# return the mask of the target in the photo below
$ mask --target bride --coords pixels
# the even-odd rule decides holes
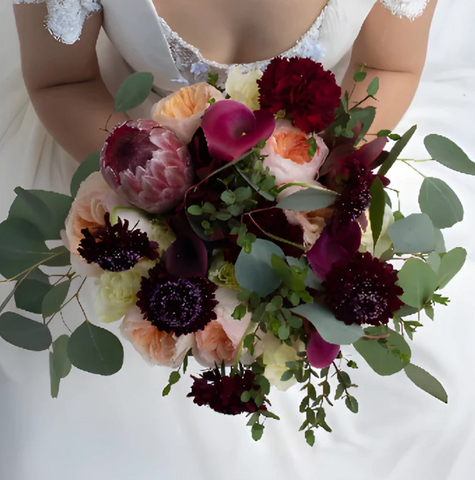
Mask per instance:
[[[269,427],[262,441],[255,445],[240,418],[224,418],[211,411],[194,406],[185,398],[189,387],[185,380],[175,387],[172,396],[160,398],[168,372],[147,367],[128,344],[123,371],[111,378],[98,378],[76,371],[65,380],[58,400],[48,399],[47,356],[18,351],[0,339],[0,478],[11,480],[142,480],[184,478],[211,479],[266,478],[382,480],[456,480],[468,478],[474,467],[475,413],[471,403],[474,367],[468,340],[475,332],[475,327],[467,320],[468,292],[451,292],[464,322],[448,318],[420,333],[415,353],[444,382],[452,397],[449,406],[441,405],[413,387],[400,376],[382,379],[372,373],[361,358],[353,379],[359,384],[360,415],[355,416],[339,406],[328,412],[333,435],[319,434],[316,447],[311,450],[297,432],[299,391],[276,394],[274,410],[284,419]],[[23,74],[22,82],[10,5],[1,6],[0,85],[0,219],[6,218],[15,185],[67,192],[73,170],[89,153],[100,149],[105,138],[104,128],[113,109],[113,95],[121,81],[132,71],[151,71],[155,78],[154,93],[147,104],[127,115],[147,117],[155,99],[188,84],[206,79],[208,72],[225,75],[233,63],[248,68],[264,67],[276,55],[310,57],[332,70],[343,87],[351,90],[353,72],[365,63],[369,82],[376,76],[380,78],[378,113],[374,131],[396,127],[413,100],[424,66],[430,27],[437,0],[299,0],[298,5],[288,0],[199,0],[14,0]],[[367,83],[362,83],[354,90],[354,100],[365,97]],[[406,171],[399,179],[407,183],[406,190],[416,185]],[[114,114],[109,124],[127,120],[126,114]],[[469,198],[468,184],[462,194]]]

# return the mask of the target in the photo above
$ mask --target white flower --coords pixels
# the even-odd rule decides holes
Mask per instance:
[[[170,227],[160,220],[155,219],[150,222],[150,229],[148,233],[149,239],[158,243],[160,255],[161,254],[166,251],[170,246],[176,239],[174,232],[172,231]]]
[[[375,248],[374,247],[373,236],[368,213],[368,225],[365,232],[363,231],[360,249],[361,252],[369,252],[375,257],[379,258],[390,249],[392,242],[387,232],[389,226],[395,222],[392,210],[388,205],[386,205],[383,219],[383,223],[381,233]]]
[[[285,391],[287,390],[296,383],[295,377],[285,382],[281,381],[281,377],[288,369],[286,363],[298,360],[297,352],[294,348],[282,343],[273,333],[268,332],[263,340],[264,348],[263,361],[266,366],[264,374],[271,384],[281,391]]]
[[[95,310],[98,317],[103,323],[111,323],[120,320],[135,303],[138,300],[136,295],[139,290],[142,277],[147,276],[148,272],[156,263],[149,260],[143,260],[137,264],[134,268],[123,272],[104,272],[98,281],[99,287],[95,299]]]
[[[260,70],[252,70],[247,73],[243,73],[240,66],[235,66],[230,70],[225,87],[226,92],[231,98],[231,99],[242,103],[252,110],[259,110],[259,93],[257,80],[261,78],[264,73]]]

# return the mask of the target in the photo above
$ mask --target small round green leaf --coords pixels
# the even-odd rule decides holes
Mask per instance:
[[[438,272],[438,287],[443,288],[454,278],[464,265],[467,257],[467,252],[462,248],[458,247],[450,251],[442,257],[442,258]]]
[[[144,102],[152,91],[154,78],[151,73],[143,72],[137,72],[128,77],[122,84],[119,89],[116,97],[115,106],[115,110],[118,112],[125,112],[137,107]]]
[[[105,329],[98,327],[86,321],[74,331],[70,338],[68,346],[68,356],[71,362],[76,368],[91,373],[105,376],[109,376],[118,372],[122,367],[123,363],[124,353],[122,345],[117,337]]]
[[[408,306],[421,310],[426,303],[433,295],[438,285],[437,275],[430,265],[419,259],[411,258],[404,263],[404,265],[398,273],[398,285],[404,290],[404,294],[400,298]]]
[[[334,203],[338,195],[336,193],[326,189],[320,188],[307,188],[307,189],[299,191],[284,198],[278,203],[277,207],[285,210],[298,211],[313,211],[328,207]]]
[[[58,312],[63,304],[68,294],[71,283],[70,281],[65,281],[53,287],[45,296],[42,305],[42,313],[44,318],[47,318]]]
[[[390,336],[387,341],[393,350],[396,349],[400,355],[398,356],[390,349],[382,345],[379,340],[363,338],[357,341],[354,345],[355,348],[366,361],[371,368],[378,374],[382,376],[390,376],[404,369],[410,360],[411,352],[410,347],[401,335],[394,331],[389,329],[388,332]],[[378,328],[368,328],[365,332],[369,335],[376,335],[381,333]],[[399,358],[404,355],[405,359]]]
[[[72,179],[70,188],[72,197],[76,197],[78,191],[82,182],[87,178],[93,173],[100,170],[100,152],[94,152],[85,159],[81,163],[74,174]]]
[[[317,330],[321,336],[326,342],[337,345],[348,345],[353,343],[362,337],[364,333],[362,327],[355,324],[351,325],[347,325],[343,322],[336,319],[331,311],[323,305],[317,303],[300,305],[290,311],[306,318]]]
[[[440,229],[452,227],[457,223],[463,220],[464,216],[464,209],[459,199],[456,194],[446,183],[439,179],[427,177],[422,184],[419,196],[419,204],[422,212],[428,215],[432,221],[434,226]]]
[[[421,253],[434,251],[436,245],[436,241],[434,227],[429,217],[425,214],[413,214],[392,224],[388,229],[388,234],[393,243],[395,252],[402,254],[407,253]]]
[[[33,351],[43,351],[48,349],[52,342],[51,334],[47,326],[12,312],[6,312],[0,318],[0,336],[6,341],[18,347]]]
[[[33,313],[38,314],[42,314],[42,308],[43,300],[48,293],[53,287],[48,283],[43,282],[36,280],[31,280],[27,278],[19,284],[14,294],[16,306],[21,309]]]
[[[269,295],[280,285],[281,280],[273,268],[271,262],[272,255],[274,254],[282,258],[286,258],[281,248],[267,240],[258,239],[253,243],[251,253],[246,253],[243,249],[240,253],[235,266],[235,273],[236,279],[241,287],[247,290],[257,293],[262,297]]]
[[[405,372],[409,379],[417,386],[426,392],[445,403],[448,403],[448,397],[447,393],[441,383],[431,375],[427,372],[421,368],[412,364],[410,364],[405,367]]]
[[[471,161],[465,152],[457,145],[452,141],[445,137],[440,135],[431,134],[425,138],[424,143],[427,150],[433,159],[445,166],[455,171],[470,175],[475,175],[475,163]]]

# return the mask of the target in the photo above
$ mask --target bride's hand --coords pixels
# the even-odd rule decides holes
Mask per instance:
[[[343,88],[351,92],[354,86],[353,75],[364,63],[368,74],[364,82],[357,84],[349,104],[353,105],[366,97],[366,90],[370,82],[377,76],[380,80],[380,89],[377,95],[378,102],[370,101],[365,102],[363,106],[377,105],[377,116],[370,133],[374,134],[383,129],[392,129],[396,127],[410,105],[416,92],[425,63],[430,28],[437,0],[431,0],[422,15],[413,21],[395,16],[378,1],[365,22],[353,48],[351,62],[343,83]]]
[[[110,115],[114,110],[114,101],[101,78],[96,53],[96,44],[102,23],[102,13],[95,13],[86,21],[80,40],[72,45],[66,45],[56,40],[43,26],[47,13],[45,4],[21,4],[14,7],[20,41],[23,75],[33,104],[42,122],[54,138],[71,154],[79,161],[85,158],[92,152],[101,149],[107,134],[103,130]],[[110,125],[126,120],[126,114],[115,114],[110,121]]]

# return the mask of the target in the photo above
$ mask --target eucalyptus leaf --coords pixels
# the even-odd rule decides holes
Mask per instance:
[[[305,284],[302,276],[293,271],[282,258],[275,254],[271,256],[271,264],[277,274],[286,286],[288,286],[291,290],[296,291],[301,291],[305,289]]]
[[[359,135],[355,143],[358,144],[366,135],[370,129],[375,119],[376,115],[376,108],[371,106],[363,108],[355,108],[350,111],[350,117],[353,121],[361,123],[361,130]]]
[[[362,327],[355,324],[351,325],[347,325],[343,322],[336,319],[332,312],[325,306],[317,303],[301,305],[291,310],[293,312],[307,319],[317,330],[321,336],[326,342],[337,345],[348,345],[353,343],[362,337],[364,333]]]
[[[434,251],[436,245],[436,241],[434,227],[429,217],[425,214],[413,214],[401,220],[400,220],[389,226],[387,232],[393,243],[395,252],[402,254],[407,253],[421,253]]]
[[[389,339],[388,337],[387,342],[393,349],[397,349],[401,356],[408,358],[403,360],[388,348],[381,344],[379,340],[364,338],[357,341],[354,346],[357,351],[366,361],[371,368],[378,374],[382,376],[389,376],[395,374],[404,369],[410,360],[411,352],[410,347],[401,335],[388,328]],[[368,335],[376,335],[382,332],[377,328],[369,328],[365,330]]]
[[[71,362],[76,368],[91,373],[105,376],[109,376],[115,374],[122,368],[124,355],[123,347],[118,338],[107,330],[96,326],[86,321],[73,332],[69,340],[68,347],[68,356]]]
[[[67,296],[71,283],[70,279],[57,285],[51,288],[51,289],[45,296],[42,303],[42,310],[43,318],[47,318],[58,312],[63,304]]]
[[[409,379],[417,386],[426,392],[443,402],[448,404],[448,397],[447,393],[441,383],[430,374],[421,368],[417,366],[412,364],[408,364],[405,368],[405,372]]]
[[[241,287],[247,290],[257,293],[262,297],[269,295],[281,284],[281,280],[272,266],[271,259],[274,254],[281,258],[286,258],[282,249],[275,244],[266,240],[258,239],[253,243],[251,253],[246,253],[243,249],[239,255],[235,267],[235,273],[236,279]]]
[[[444,288],[457,274],[461,270],[465,263],[467,257],[467,253],[465,249],[459,247],[450,251],[442,257],[440,265],[438,272],[438,277],[437,282],[439,288]]]
[[[457,223],[463,220],[464,216],[464,209],[459,199],[456,194],[446,183],[441,180],[436,178],[426,177],[421,187],[419,198],[419,204],[422,212],[428,215],[431,219],[435,227],[440,229],[452,227]]]
[[[12,312],[7,312],[0,316],[0,336],[6,341],[18,347],[33,351],[43,351],[48,349],[52,342],[51,334],[47,326],[42,323],[37,322]]]
[[[441,258],[439,254],[435,252],[431,252],[431,254],[427,257],[426,261],[431,267],[434,271],[437,274],[439,270],[441,265]]]
[[[396,142],[392,149],[387,158],[379,169],[378,174],[385,176],[397,160],[413,136],[417,129],[417,126],[415,125],[404,134],[401,139]]]
[[[72,179],[70,188],[72,197],[76,197],[78,191],[82,182],[88,178],[91,174],[97,171],[100,171],[100,152],[94,152],[85,159],[81,163],[74,174]]]
[[[121,85],[116,96],[115,105],[115,111],[120,112],[125,112],[135,108],[142,104],[148,97],[152,90],[154,78],[151,73],[143,72],[136,72],[127,78]]]
[[[271,201],[275,201],[275,197],[271,194],[263,190],[259,189],[259,188],[243,170],[236,164],[235,163],[234,167],[236,170],[247,183],[264,198],[267,200]]]
[[[367,91],[368,95],[373,96],[374,96],[378,93],[380,85],[378,76],[377,78],[376,76],[371,82],[367,89]]]
[[[71,265],[71,252],[64,246],[61,246],[51,249],[49,253],[50,260],[44,261],[43,265],[51,267],[62,267]]]
[[[371,228],[373,239],[373,245],[377,245],[382,229],[384,217],[386,199],[383,185],[380,179],[376,176],[370,188],[370,194],[371,196],[369,213]]]
[[[446,253],[446,248],[444,236],[441,230],[437,228],[434,228],[435,242],[435,247],[434,251],[439,254]]]
[[[62,335],[56,339],[53,343],[53,360],[54,368],[58,375],[61,379],[66,378],[69,374],[71,370],[72,366],[70,361],[68,357],[68,349],[69,337],[66,335]]]
[[[313,211],[328,207],[334,203],[338,195],[336,193],[326,189],[320,188],[307,188],[307,189],[299,191],[288,196],[283,199],[278,203],[277,207],[285,210],[298,211],[305,211],[303,212]]]
[[[43,299],[53,287],[47,282],[47,283],[37,280],[27,278],[21,282],[15,292],[15,303],[18,308],[36,314],[42,314],[42,309]]]
[[[399,298],[407,305],[421,310],[427,301],[431,299],[438,285],[437,275],[430,265],[419,259],[411,258],[404,263],[404,265],[398,273],[398,285],[404,290],[404,294]]]
[[[425,146],[432,158],[446,167],[458,172],[470,175],[475,175],[475,163],[471,161],[465,152],[457,145],[452,141],[442,135],[431,134],[426,137],[424,141]]]
[[[49,361],[50,383],[50,389],[51,397],[55,399],[58,398],[59,394],[60,384],[61,379],[57,373],[54,367],[54,355],[51,351],[49,354]]]

